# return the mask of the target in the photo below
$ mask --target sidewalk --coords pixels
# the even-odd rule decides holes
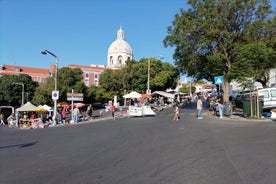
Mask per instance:
[[[246,121],[273,121],[269,118],[252,118],[244,117],[242,109],[237,108],[232,111],[232,115],[228,116],[223,115],[223,118],[220,120],[225,120]],[[207,116],[213,119],[220,119],[220,117],[218,116],[214,116],[213,114],[214,112],[210,110],[209,109],[207,106],[204,106],[203,115]],[[191,109],[196,109],[196,102],[192,102],[182,108],[186,109],[184,108]]]
[[[273,121],[269,118],[253,118],[245,117],[243,114],[243,113],[242,109],[238,109],[238,108],[232,111],[232,115],[228,116],[223,115],[222,121],[223,120],[233,120],[238,121],[236,120],[245,121]],[[213,115],[214,112],[207,109],[205,111],[207,115],[208,116],[213,118],[214,119],[220,119],[220,118],[218,115],[217,117]]]

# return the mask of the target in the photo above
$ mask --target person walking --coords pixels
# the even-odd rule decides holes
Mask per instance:
[[[179,109],[177,103],[175,106],[174,112],[174,116],[173,120],[176,121],[180,120],[179,119]]]
[[[198,119],[202,119],[203,118],[202,115],[203,106],[202,99],[201,95],[198,96],[197,105],[197,117]]]
[[[112,104],[111,109],[111,111],[113,119],[114,121],[116,119],[115,114],[115,106],[116,105]]]

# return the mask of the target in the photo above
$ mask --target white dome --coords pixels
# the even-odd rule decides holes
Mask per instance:
[[[124,39],[124,33],[122,29],[120,28],[117,32],[117,39],[111,43],[111,44],[108,49],[107,63],[108,63],[107,67],[110,68],[119,68],[123,67],[126,63],[127,60],[131,60],[133,56],[131,47],[130,46]]]
[[[124,52],[131,54],[132,54],[132,50],[129,44],[124,40],[116,39],[118,40],[116,40],[113,42],[112,43],[108,49],[108,53],[121,52],[125,53]]]

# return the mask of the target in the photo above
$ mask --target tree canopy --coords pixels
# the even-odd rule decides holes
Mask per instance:
[[[57,89],[59,92],[59,100],[57,101],[67,101],[67,93],[71,93],[72,89],[77,93],[82,93],[85,95],[84,98],[87,98],[87,88],[83,82],[82,72],[80,68],[73,69],[66,67],[64,67],[58,70],[57,81]],[[53,89],[54,91],[54,77],[50,77],[48,78],[47,78],[46,82],[41,84],[37,88],[32,102],[35,104],[48,104],[53,105],[52,94]]]
[[[23,100],[23,103],[26,103],[27,101],[31,101],[33,96],[35,92],[35,90],[38,85],[38,83],[32,80],[32,79],[29,75],[23,74],[19,74],[21,75],[5,75],[1,77],[0,78],[0,100],[1,104],[0,105],[9,105],[17,107],[20,107],[22,102],[22,92],[24,86]]]
[[[148,62],[150,62],[150,88],[152,91],[161,90],[165,90],[176,86],[179,73],[176,67],[166,62],[161,61],[153,58],[142,58],[139,62],[132,60],[127,61],[126,65],[122,69],[116,70],[112,70],[108,69],[103,72],[100,77],[100,84],[103,89],[102,90],[106,91],[110,95],[110,99],[112,99],[114,95],[121,96],[128,92],[135,91],[142,93],[146,93],[147,86],[148,72]]]
[[[176,65],[182,73],[186,73],[191,76],[197,79],[206,79],[212,82],[215,76],[224,76],[225,83],[224,88],[224,101],[228,101],[229,97],[229,82],[236,79],[242,80],[246,77],[255,77],[260,79],[269,69],[275,67],[275,18],[271,13],[271,6],[267,0],[244,1],[240,0],[225,0],[221,1],[213,0],[189,0],[187,4],[191,7],[187,10],[180,9],[180,13],[176,14],[173,24],[167,28],[168,33],[163,42],[166,47],[170,46],[175,48],[173,57]],[[257,53],[251,54],[257,46]]]

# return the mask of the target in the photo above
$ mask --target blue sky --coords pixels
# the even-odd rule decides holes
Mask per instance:
[[[125,40],[129,43],[132,48],[135,60],[139,61],[142,58],[162,55],[165,61],[172,63],[173,48],[165,48],[163,44],[163,40],[167,34],[167,27],[171,25],[175,15],[179,12],[181,8],[187,9],[186,0],[137,0],[135,1],[119,0],[18,0],[0,0],[0,65],[8,64],[22,66],[27,66],[39,68],[49,68],[50,64],[55,64],[55,59],[50,55],[42,55],[41,51],[47,49],[60,57],[59,65],[64,66],[71,64],[79,64],[83,65],[98,64],[107,65],[107,51],[109,46],[116,38],[117,31],[121,26],[125,33]]]

